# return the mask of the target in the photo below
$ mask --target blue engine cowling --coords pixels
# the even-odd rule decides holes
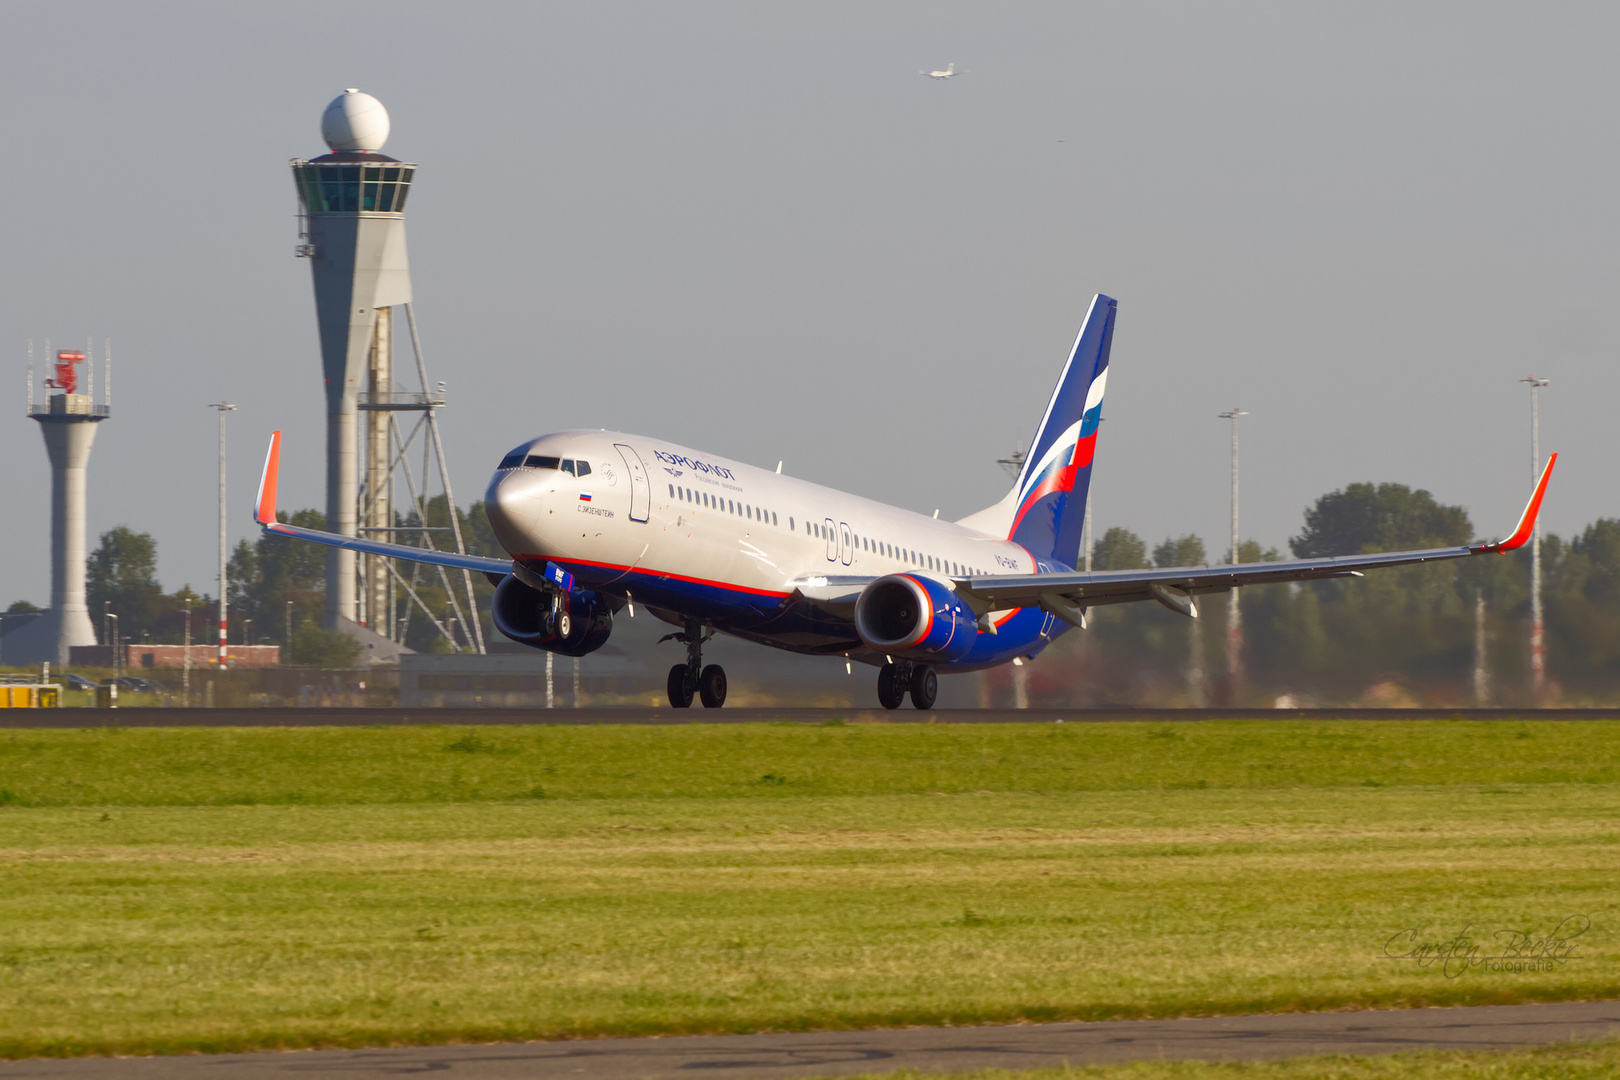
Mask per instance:
[[[953,661],[968,654],[978,633],[976,617],[946,584],[922,575],[900,574],[878,578],[865,587],[856,602],[854,619],[856,630],[865,645],[877,652],[922,661]]]
[[[563,605],[554,609],[552,595],[533,588],[509,574],[497,585],[492,610],[493,623],[503,635],[524,645],[568,656],[583,656],[601,647],[610,637],[613,612],[604,599],[593,591],[576,589],[563,593]],[[561,632],[564,622],[568,625],[566,635]]]

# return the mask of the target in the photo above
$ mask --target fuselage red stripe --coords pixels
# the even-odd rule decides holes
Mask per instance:
[[[661,579],[666,579],[707,586],[754,595],[776,598],[785,598],[793,594],[789,592],[753,588],[732,583],[684,575],[658,570],[583,559],[562,559],[553,558],[549,559],[562,565],[582,566]],[[531,554],[514,556],[515,559],[544,564],[546,557]]]

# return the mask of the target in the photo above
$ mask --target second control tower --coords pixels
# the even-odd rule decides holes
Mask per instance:
[[[376,98],[351,88],[330,103],[322,119],[322,136],[332,152],[310,160],[297,159],[291,164],[307,226],[299,254],[310,257],[327,403],[327,529],[346,535],[357,535],[357,418],[361,392],[388,392],[393,307],[412,300],[403,211],[416,167],[379,153],[391,129],[387,112]],[[326,623],[330,629],[358,620],[355,552],[332,548],[327,553]],[[386,507],[378,519],[388,525]]]

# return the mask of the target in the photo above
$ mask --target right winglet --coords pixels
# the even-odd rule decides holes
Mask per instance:
[[[277,430],[272,434],[254,508],[254,521],[263,527],[276,524],[276,504],[280,441],[281,432]]]
[[[1521,547],[1530,538],[1551,473],[1558,456],[1556,452],[1549,457],[1525,510],[1514,532],[1506,539],[1494,544],[1481,545],[1473,549],[1475,553],[1489,553],[1510,551]]]

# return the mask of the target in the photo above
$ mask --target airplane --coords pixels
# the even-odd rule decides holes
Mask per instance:
[[[920,71],[919,74],[938,80],[945,80],[967,72],[954,72],[954,62],[949,64],[945,70],[930,70]]]
[[[512,641],[572,657],[588,654],[608,641],[615,613],[637,603],[678,629],[664,638],[684,644],[687,657],[668,672],[667,695],[672,707],[721,707],[728,696],[725,670],[702,662],[702,646],[718,632],[767,646],[877,666],[877,698],[884,708],[934,706],[938,674],[977,671],[1036,656],[1069,628],[1085,628],[1090,607],[1149,600],[1196,619],[1198,597],[1248,585],[1362,576],[1366,570],[1512,551],[1529,538],[1557,456],[1552,454],[1514,531],[1500,543],[1266,563],[1076,572],[1117,310],[1116,301],[1099,293],[1093,300],[1011,489],[994,505],[954,522],[878,502],[657,438],[604,430],[568,430],[527,440],[502,457],[487,487],[484,510],[507,559],[441,552],[292,526],[275,520],[281,432],[273,433],[254,509],[255,520],[265,533],[485,574],[494,585],[493,624]]]

